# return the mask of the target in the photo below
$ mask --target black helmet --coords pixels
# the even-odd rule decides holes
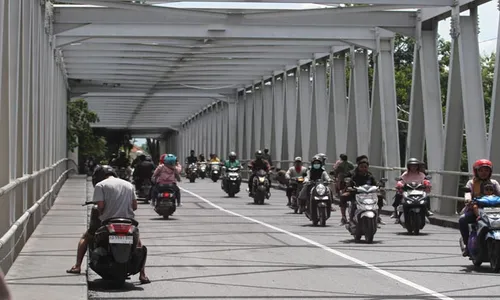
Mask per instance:
[[[341,160],[346,161],[348,160],[348,158],[346,154],[340,154],[340,156],[339,156]]]
[[[265,148],[264,151],[264,153],[267,153],[265,154],[269,153],[269,149],[267,148]]]
[[[257,159],[261,159],[263,156],[263,152],[261,150],[257,150],[255,153],[255,156]]]
[[[236,159],[237,156],[235,152],[233,151],[231,152],[230,152],[228,156],[230,160],[231,159]]]
[[[418,159],[414,158],[410,158],[407,162],[407,167],[408,169],[410,165],[416,165],[420,167],[421,163],[422,164]]]
[[[92,176],[92,181],[94,188],[96,184],[97,184],[106,178],[106,177],[111,176],[118,177],[116,173],[112,167],[108,165],[97,165]]]

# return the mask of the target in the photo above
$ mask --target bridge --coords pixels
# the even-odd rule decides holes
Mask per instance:
[[[403,236],[401,226],[388,223],[379,230],[372,245],[354,244],[344,228],[338,226],[339,214],[334,212],[327,228],[309,227],[306,218],[289,213],[283,193],[275,189],[267,206],[250,206],[244,191],[234,199],[227,199],[216,182],[181,183],[184,204],[170,221],[159,220],[150,207],[141,205],[137,213],[142,239],[149,248],[148,273],[153,283],[141,286],[134,277],[123,291],[110,290],[88,269],[88,276],[70,276],[64,272],[74,261],[77,240],[87,227],[87,212],[80,206],[92,192],[92,185],[83,177],[73,174],[77,152],[67,152],[67,102],[73,99],[84,98],[101,119],[93,127],[130,131],[135,135],[159,139],[161,152],[176,152],[183,161],[191,148],[200,153],[218,152],[223,158],[229,151],[236,151],[241,159],[251,159],[254,151],[268,146],[278,166],[285,169],[296,155],[308,159],[317,152],[326,153],[331,162],[342,152],[352,158],[367,153],[376,177],[387,177],[392,186],[406,157],[425,158],[433,178],[433,217],[456,225],[459,179],[471,175],[460,170],[463,148],[469,162],[486,157],[499,166],[500,128],[498,60],[495,65],[490,107],[485,107],[478,41],[478,9],[489,0],[351,0],[285,1],[304,5],[282,9],[266,9],[248,2],[245,9],[209,2],[195,6],[169,1],[81,0],[0,0],[0,138],[0,152],[8,163],[0,170],[0,263],[15,299],[254,299],[258,298],[391,299],[487,299],[498,297],[497,276],[482,268],[476,269],[458,252],[458,230],[428,224],[421,236]],[[395,34],[415,38],[408,129],[401,135],[394,60]],[[439,21],[450,18],[451,53],[447,83],[440,77],[437,33]],[[447,95],[441,95],[441,85],[447,84]]]

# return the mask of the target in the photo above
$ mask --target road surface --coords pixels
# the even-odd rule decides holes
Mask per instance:
[[[220,182],[214,183],[205,179],[192,184],[183,182],[182,205],[170,220],[165,220],[156,214],[149,205],[140,204],[137,214],[142,239],[148,250],[147,274],[153,282],[148,285],[140,285],[136,274],[122,290],[111,290],[95,275],[89,276],[89,299],[346,299],[498,299],[500,295],[500,274],[490,273],[488,266],[475,270],[467,259],[461,257],[458,245],[459,232],[453,229],[427,225],[419,236],[408,236],[403,228],[385,217],[386,225],[377,231],[374,244],[355,243],[344,227],[337,226],[340,220],[339,211],[333,212],[325,227],[313,227],[304,215],[296,215],[287,207],[284,192],[274,191],[269,201],[263,206],[253,205],[245,192],[238,194],[236,198],[228,198],[220,188]]]

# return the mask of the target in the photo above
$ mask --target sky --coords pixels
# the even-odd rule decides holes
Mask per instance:
[[[478,10],[479,20],[479,27],[480,31],[478,36],[480,53],[488,55],[489,54],[496,51],[497,36],[498,34],[499,12],[497,8],[497,1],[491,1],[480,6]],[[169,3],[160,6],[187,8],[238,8],[243,9],[247,8],[258,9],[308,9],[325,7],[321,5],[311,4],[297,4],[275,3],[234,3],[220,2],[216,3],[212,2],[179,2],[175,3]],[[439,35],[446,40],[450,40],[450,19],[448,19],[441,21],[438,28]],[[146,143],[146,139],[136,139],[135,143],[139,146]],[[468,14],[466,11],[464,15]]]

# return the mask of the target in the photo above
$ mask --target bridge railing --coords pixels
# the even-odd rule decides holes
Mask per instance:
[[[68,177],[69,173],[77,170],[77,163],[70,159],[65,158],[60,160],[51,166],[16,179],[5,186],[0,188],[0,223],[0,230],[3,235],[0,239],[0,266],[4,272],[7,272],[22,249],[28,239],[44,216],[52,206],[57,195],[60,189]]]
[[[427,170],[428,174],[431,175],[435,174],[442,175],[463,176],[470,177],[474,175],[468,172],[448,171]],[[464,197],[459,197],[452,195],[430,194],[431,197],[435,198],[461,202],[464,201]],[[370,165],[370,168],[375,170],[382,171],[399,171],[403,172],[406,171],[406,168],[396,167],[389,167]],[[273,161],[273,166],[279,166],[280,169],[286,171],[291,165],[295,161]],[[244,179],[248,179],[250,172],[247,168],[243,168],[243,172],[242,175]],[[326,165],[329,167],[330,171],[335,163],[328,163]],[[247,164],[250,160],[246,158],[245,160],[241,160],[241,162]],[[387,186],[387,190],[395,191],[395,189]],[[492,177],[500,177],[500,174],[493,174]],[[276,176],[273,176],[271,181],[276,182]],[[302,162],[306,167],[310,164],[307,162]]]

